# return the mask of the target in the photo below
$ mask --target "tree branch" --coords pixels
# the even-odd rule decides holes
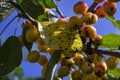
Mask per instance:
[[[64,18],[64,16],[62,12],[60,10],[58,6],[56,8],[56,12],[61,16],[59,17]],[[57,3],[53,0],[52,0],[55,5]]]
[[[62,18],[64,18],[64,16],[58,7],[57,6],[56,11],[61,17]]]
[[[99,4],[95,2],[89,7],[88,12],[94,12],[94,8]]]
[[[25,18],[29,20],[33,23],[34,23],[34,19],[27,14],[18,3],[13,0],[9,0],[10,3],[22,13],[23,14],[19,16]]]
[[[115,52],[107,50],[103,50],[91,48],[90,51],[92,51],[96,53],[108,55],[114,56],[120,58],[120,52]]]

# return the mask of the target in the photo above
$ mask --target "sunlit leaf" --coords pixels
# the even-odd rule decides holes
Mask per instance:
[[[38,0],[34,1],[37,2],[43,6],[45,8],[56,8],[58,6],[52,1],[54,0]]]
[[[20,5],[23,9],[23,10],[29,14],[32,18],[43,21],[46,20],[47,20],[47,14],[44,13],[44,9],[43,6],[36,2],[37,1],[31,0],[23,0],[20,4]]]
[[[108,70],[108,74],[109,73],[115,76],[116,78],[120,78],[120,68],[116,68],[115,70]],[[120,79],[118,79],[118,80],[119,80]]]
[[[109,73],[108,72],[102,80],[120,80],[112,74]]]
[[[18,2],[25,12],[27,12],[31,17],[40,21],[48,21],[48,16],[50,16],[46,13],[44,11],[45,8],[56,8],[56,4],[51,0],[18,0]]]
[[[0,49],[0,76],[1,76],[5,75],[9,73],[13,70],[20,65],[22,57],[22,51],[19,39],[17,37],[13,36],[12,36],[8,38],[5,42]]]
[[[120,29],[120,20],[115,20],[114,16],[107,16],[106,19],[110,20],[113,24],[113,25],[119,29]]]
[[[66,25],[68,24],[61,24],[53,22],[54,23],[50,22],[40,22],[42,26],[38,26],[41,36],[41,37],[48,47],[49,47],[55,50],[64,50],[63,53],[64,55],[64,53],[69,56],[71,56],[75,51],[76,53],[76,50],[80,51],[82,49],[83,45],[79,34],[76,30],[72,31],[69,29],[71,28]]]
[[[46,8],[56,8],[58,6],[52,1],[54,0],[34,0],[34,2],[35,2],[40,5],[41,5]],[[19,4],[20,3],[25,0],[17,0]]]
[[[47,7],[49,8],[53,8],[57,7],[56,4],[54,4],[53,0],[44,0]]]
[[[104,48],[105,47],[115,48],[119,46],[120,46],[120,35],[118,34],[107,34],[102,36],[103,43],[100,47]],[[106,47],[106,45],[107,45],[107,46]]]
[[[55,72],[55,69],[60,58],[62,51],[60,50],[56,50],[53,54],[48,64],[45,76],[45,80],[52,80]]]

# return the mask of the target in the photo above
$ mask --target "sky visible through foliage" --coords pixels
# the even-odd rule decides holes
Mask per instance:
[[[120,31],[116,28],[114,28],[113,24],[111,22],[104,18],[105,19],[101,19],[95,24],[94,25],[96,28],[98,32],[98,34],[102,35],[112,33],[120,34]],[[21,65],[23,68],[24,76],[27,77],[39,77],[41,74],[40,70],[43,68],[38,64],[36,63],[32,64],[34,63],[29,63],[29,62],[25,60],[27,59],[23,59]],[[81,0],[61,0],[61,2],[56,2],[56,3],[59,7],[64,16],[69,17],[74,16],[72,15],[77,15],[73,12],[73,8],[72,10],[74,4],[79,1]],[[24,22],[24,19],[20,19],[18,23],[18,18],[16,18],[9,26],[4,33],[0,36],[1,40],[1,43],[5,41],[6,38],[12,34],[14,34],[15,27],[17,26],[18,28],[16,32],[16,35],[20,35],[22,30],[21,29],[21,23]],[[11,15],[2,22],[0,22],[0,32],[2,29],[2,27],[6,27],[5,26],[13,17],[17,15],[17,11],[14,11]],[[117,11],[115,15],[114,16],[116,20],[120,20],[120,3],[117,3]],[[93,0],[82,0],[80,1],[85,1],[88,5],[89,7],[93,2]],[[28,53],[26,49],[25,48],[23,51],[23,54],[26,53],[25,57]],[[31,48],[34,49],[36,49],[36,47]],[[16,25],[17,23],[18,25],[18,26]]]

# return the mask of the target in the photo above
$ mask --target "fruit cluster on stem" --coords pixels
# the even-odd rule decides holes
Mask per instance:
[[[58,47],[58,49],[66,50],[67,51],[71,53],[67,53],[67,52],[62,54],[59,60],[59,62],[61,65],[58,69],[57,73],[58,73],[56,77],[53,78],[53,80],[63,80],[61,79],[70,74],[71,74],[71,78],[74,80],[102,80],[102,79],[106,74],[108,70],[113,70],[117,67],[118,63],[118,56],[120,59],[120,55],[119,52],[114,52],[103,50],[99,50],[99,46],[102,45],[102,36],[98,34],[96,29],[94,25],[100,18],[103,18],[107,16],[108,15],[113,16],[116,12],[116,3],[114,2],[119,2],[120,0],[94,0],[94,2],[89,9],[87,3],[81,1],[77,2],[73,7],[73,10],[76,15],[75,16],[71,16],[68,20],[64,18],[63,14],[60,12],[59,8],[56,8],[57,12],[59,13],[61,17],[55,24],[60,25],[57,27],[56,25],[54,28],[59,31],[56,31],[56,33],[53,29],[54,33],[53,31],[54,38],[60,38],[56,40],[62,41],[61,42],[61,45],[62,45],[66,46],[67,42],[65,43],[64,40],[70,37],[69,41],[70,40],[76,43],[80,43],[75,45],[72,48],[75,50],[71,50],[71,47],[69,48],[64,48]],[[31,43],[35,42],[37,44],[38,48],[39,51],[30,51],[27,57],[28,61],[32,63],[36,63],[36,62],[43,66],[43,68],[41,72],[43,77],[45,77],[45,75],[47,67],[49,61],[47,57],[45,55],[41,55],[40,52],[50,53],[51,57],[52,56],[55,50],[54,48],[48,47],[50,45],[46,45],[45,41],[40,37],[40,34],[37,28],[36,26],[35,28],[34,22],[26,13],[24,17],[31,21],[27,21],[22,24],[22,28],[23,30],[26,29],[25,36],[23,37],[20,36],[18,37],[21,43],[21,46],[24,46],[24,40],[25,38],[26,42]],[[75,33],[79,33],[79,36],[82,41],[82,43],[79,42],[77,37],[75,36],[71,36],[68,34],[77,34]],[[109,55],[109,58],[105,60],[103,60],[103,54],[105,54]],[[21,7],[17,6],[15,3],[11,3],[17,7],[22,12],[24,12]],[[78,44],[83,44],[81,51],[78,50],[80,50],[77,45],[80,45]],[[104,3],[101,5],[99,5],[99,3]],[[53,43],[56,43],[54,42],[50,41]],[[62,44],[63,42],[66,44]],[[62,27],[60,26],[61,24],[62,26]],[[53,28],[53,27],[51,28],[52,30]],[[65,36],[65,38],[62,37]],[[49,27],[51,26],[46,26]],[[59,33],[64,33],[62,34]],[[68,44],[71,45],[70,43]]]

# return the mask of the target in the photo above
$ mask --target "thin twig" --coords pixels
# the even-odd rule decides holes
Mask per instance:
[[[12,21],[14,21],[14,19],[18,17],[18,15],[16,16],[10,21],[9,22],[5,27],[0,33],[0,37],[4,31],[5,31]]]
[[[20,20],[20,19],[19,17],[15,28],[14,35],[16,34],[18,26],[18,24]]]
[[[19,10],[20,10],[21,14],[22,12],[22,17],[23,17],[29,20],[33,23],[34,23],[34,19],[27,14],[22,8],[19,4],[12,0],[9,0],[10,3]]]
[[[120,52],[115,52],[107,50],[105,50],[95,49],[91,48],[91,51],[95,51],[93,52],[98,53],[108,55],[115,56],[119,58],[120,58]]]
[[[60,16],[61,18],[65,18],[63,14],[60,10],[58,6],[56,7],[56,11]],[[52,0],[55,5],[57,3],[53,0]]]
[[[88,12],[94,12],[94,8],[99,4],[95,2],[89,7]]]
[[[56,11],[60,16],[62,18],[64,18],[64,15],[63,14],[57,6]]]

